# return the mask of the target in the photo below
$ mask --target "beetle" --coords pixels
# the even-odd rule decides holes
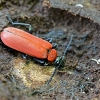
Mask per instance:
[[[17,28],[12,27],[8,27],[4,29],[1,33],[1,39],[3,43],[9,47],[21,52],[22,52],[31,56],[41,59],[46,59],[50,62],[51,62],[55,61],[57,56],[57,52],[53,47],[51,43],[47,41],[33,35],[29,34],[29,33]]]

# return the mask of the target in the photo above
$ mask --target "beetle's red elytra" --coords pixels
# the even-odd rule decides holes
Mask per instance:
[[[55,60],[57,56],[57,52],[56,50],[52,48],[52,44],[47,41],[35,36],[30,34],[30,33],[23,31],[23,30],[12,27],[7,27],[9,28],[5,28],[1,33],[1,39],[3,43],[9,47],[21,52],[22,52],[31,56],[42,59],[46,59],[50,62],[56,61]]]

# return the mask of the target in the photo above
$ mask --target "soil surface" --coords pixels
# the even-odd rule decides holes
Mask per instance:
[[[0,31],[2,32],[4,28],[9,27],[15,27],[24,30],[28,32],[28,26],[12,25],[6,16],[10,15],[13,21],[14,22],[18,22],[31,24],[33,29],[32,35],[45,39],[52,38],[52,45],[58,44],[56,49],[59,57],[65,57],[64,62],[65,64],[57,69],[55,73],[54,71],[58,65],[54,66],[54,63],[47,65],[42,65],[34,61],[34,58],[8,47],[0,40],[0,100],[100,100],[100,52],[99,54],[100,49],[99,45],[100,29],[99,7],[100,3],[99,0],[94,1],[92,0],[88,1],[84,0],[84,2],[81,0],[80,1],[76,0],[49,0],[51,1],[45,0],[33,0],[35,1],[29,0],[30,1],[24,0],[18,0],[14,1],[12,0],[8,1],[4,0],[0,0]],[[48,85],[47,83],[50,78],[53,73],[54,75],[51,81]],[[63,63],[60,64],[63,65]]]
[[[50,6],[54,8],[58,8],[64,10],[65,10],[75,15],[81,15],[79,16],[84,17],[92,20],[96,23],[100,24],[100,6],[99,8],[100,4],[100,0],[94,0],[96,1],[92,0],[50,0]],[[44,0],[46,1],[48,0]]]

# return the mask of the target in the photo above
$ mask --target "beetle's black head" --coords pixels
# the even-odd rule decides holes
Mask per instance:
[[[64,56],[60,56],[58,57],[57,57],[54,63],[55,66],[59,68],[57,69],[62,69],[64,67],[65,61],[65,57]]]

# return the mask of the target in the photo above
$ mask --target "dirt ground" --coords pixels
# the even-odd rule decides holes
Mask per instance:
[[[10,48],[3,44],[3,43],[0,39],[0,100],[100,100],[100,55],[99,51],[100,49],[99,44],[100,38],[99,40],[100,34],[100,27],[99,23],[95,23],[91,18],[86,18],[86,16],[82,16],[66,11],[65,9],[50,7],[48,0],[43,0],[46,1],[40,0],[33,0],[35,1],[29,0],[30,1],[24,0],[18,0],[14,1],[12,0],[8,1],[4,0],[0,0],[0,32],[1,30],[2,32],[5,27],[13,26],[11,24],[5,16],[10,15],[14,22],[19,22],[28,23],[32,25],[33,26],[33,30],[32,34],[44,39],[48,38],[52,38],[53,39],[53,43],[57,43],[58,45],[57,49],[58,55],[59,56],[63,56],[64,52],[70,41],[72,36],[72,40],[70,45],[65,56],[65,65],[57,70],[50,84],[48,86],[46,83],[50,78],[55,68],[53,65],[46,65],[44,66],[37,63],[29,56],[17,51]],[[23,30],[28,31],[27,27],[15,25],[14,27],[19,28]],[[96,7],[95,9],[99,11]]]

